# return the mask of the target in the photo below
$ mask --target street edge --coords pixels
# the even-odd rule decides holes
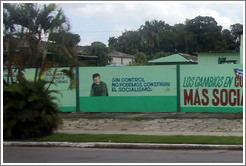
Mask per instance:
[[[7,147],[11,146],[28,147],[65,147],[86,148],[103,148],[124,149],[159,149],[166,150],[164,149],[171,150],[243,150],[243,145],[214,145],[194,144],[157,144],[137,143],[81,143],[61,142],[5,142],[7,141],[3,142],[3,146]]]

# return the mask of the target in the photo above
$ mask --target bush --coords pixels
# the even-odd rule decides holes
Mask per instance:
[[[50,94],[56,91],[47,90],[46,86],[47,82],[43,82],[41,81],[35,82],[24,80],[19,83],[15,83],[15,84],[4,87],[3,92],[3,137],[6,138],[19,138],[17,139],[32,138],[46,136],[52,134],[54,130],[58,127],[59,123],[61,122],[58,116],[58,105],[54,101],[56,98]]]

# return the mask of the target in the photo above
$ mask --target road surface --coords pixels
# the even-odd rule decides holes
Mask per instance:
[[[45,147],[3,147],[3,163],[243,163],[243,151],[212,150],[208,151],[208,150],[201,151],[201,150],[151,150],[124,149],[99,149],[79,148]]]

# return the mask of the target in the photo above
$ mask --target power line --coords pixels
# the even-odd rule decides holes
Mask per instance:
[[[78,33],[105,33],[118,32],[123,32],[123,30],[121,31],[78,31]]]

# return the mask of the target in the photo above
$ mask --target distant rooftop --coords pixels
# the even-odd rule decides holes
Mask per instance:
[[[179,54],[174,54],[164,57],[163,57],[149,61],[147,62],[152,63],[197,63],[197,56],[195,56],[187,54],[181,53],[177,53]]]
[[[113,50],[114,51],[112,51],[108,54],[110,57],[114,57],[125,58],[131,58],[133,59],[136,58],[132,55],[128,54]]]
[[[93,60],[97,60],[99,58],[96,56],[90,56],[82,55],[78,55],[78,60],[81,61]]]
[[[74,48],[77,53],[80,54],[87,54],[88,48],[89,47],[83,46],[75,46],[75,48]]]

